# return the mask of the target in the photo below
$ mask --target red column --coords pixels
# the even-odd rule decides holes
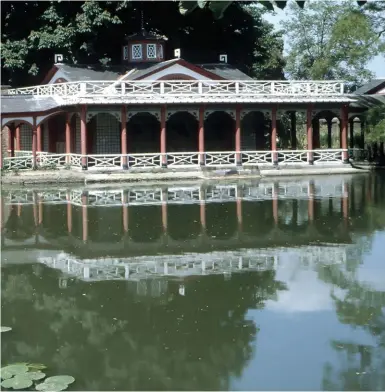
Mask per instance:
[[[40,125],[38,126],[37,127],[37,151],[40,152],[42,151],[42,136],[41,125]]]
[[[161,158],[161,166],[163,167],[167,167],[166,145],[166,106],[162,104],[161,109],[161,114],[160,127],[161,125],[160,134],[160,151],[162,155]]]
[[[307,109],[307,149],[311,151],[309,152],[308,153],[308,163],[311,165],[315,164],[314,163],[313,150],[313,138],[312,119],[312,107],[310,104]]]
[[[199,154],[200,152],[199,158],[199,162],[201,166],[205,166],[205,154],[204,131],[204,107],[202,104],[199,109],[199,125],[198,136]]]
[[[122,168],[125,170],[129,169],[128,168],[127,153],[127,116],[126,107],[124,104],[121,108],[121,144],[122,164]]]
[[[8,127],[9,129],[9,147],[10,153],[8,154],[12,157],[16,156],[15,155],[15,128],[14,124],[12,124]]]
[[[83,170],[87,170],[87,124],[86,115],[87,109],[85,105],[82,105],[81,108],[80,116],[81,126],[81,151],[82,159],[81,157],[82,164],[82,168]]]
[[[275,105],[272,109],[271,134],[271,141],[272,157],[273,165],[278,165],[278,156],[276,150],[277,152],[277,144],[276,140],[277,138],[277,109]]]
[[[347,135],[348,115],[348,105],[343,105],[341,109],[341,147],[344,151],[345,150],[342,154],[343,163],[348,163],[348,154],[347,150],[348,146],[347,139]]]
[[[32,164],[33,168],[36,168],[37,166],[37,134],[36,117],[33,118],[32,135]]]
[[[71,154],[71,149],[72,143],[71,136],[72,138],[71,125],[71,118],[70,113],[67,112],[66,115],[65,135],[65,144],[66,154]],[[66,159],[66,163],[69,164],[70,164],[71,160],[69,155],[67,155]]]
[[[8,130],[8,139],[7,154],[10,158],[12,155],[11,153],[12,149],[12,141],[13,140],[12,130],[11,126],[7,126]]]
[[[16,144],[16,150],[20,151],[21,149],[21,132],[20,125],[18,125],[15,130]]]
[[[240,116],[241,112],[241,107],[237,105],[236,107],[235,130],[235,141],[236,159],[236,163],[237,167],[242,165],[241,144],[241,120]]]

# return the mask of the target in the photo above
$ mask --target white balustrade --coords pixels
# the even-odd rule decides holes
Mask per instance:
[[[206,80],[148,81],[139,80],[135,81],[96,81],[70,82],[11,89],[6,90],[5,95],[24,95],[75,97],[136,97],[150,100],[156,97],[184,98],[188,99],[196,97],[206,98],[225,97],[241,97],[246,98],[251,97],[284,96],[290,97],[295,96],[339,96],[344,94],[344,84],[340,81],[280,81],[236,80]]]
[[[205,165],[208,166],[234,166],[236,163],[236,153],[234,152],[206,152],[205,155]]]
[[[343,153],[348,151],[341,149],[332,149],[328,150],[277,150],[278,161],[279,165],[297,165],[308,166],[307,155],[313,153],[314,164],[319,165],[330,165],[343,163]],[[78,154],[55,154],[44,152],[37,152],[36,161],[37,168],[47,168],[52,167],[53,169],[68,168],[81,168],[82,164],[82,155]],[[123,154],[92,154],[86,156],[87,165],[90,170],[105,169],[122,169]],[[198,168],[201,153],[197,152],[171,152],[165,154],[167,159],[167,166],[171,168],[175,167],[180,168]],[[126,154],[129,169],[134,168],[148,169],[161,167],[163,153],[135,154]],[[210,167],[227,168],[236,166],[236,157],[237,153],[233,151],[204,152],[205,162],[205,166]],[[243,166],[265,166],[272,165],[272,151],[242,151],[240,153]],[[12,170],[19,170],[32,169],[32,153],[23,156],[9,157],[3,158],[4,168]]]
[[[242,163],[244,166],[259,165],[267,165],[272,164],[272,155],[271,151],[248,151],[244,152],[241,152],[242,159]]]
[[[175,167],[198,166],[199,164],[199,153],[181,152],[182,153],[177,152],[173,152],[171,153],[167,153],[167,163],[168,167]]]
[[[343,152],[347,152],[347,150],[341,149],[333,149],[331,150],[314,150],[313,152],[313,156],[314,164],[318,164],[343,163]]]

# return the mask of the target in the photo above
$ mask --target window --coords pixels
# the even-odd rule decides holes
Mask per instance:
[[[128,46],[124,46],[123,49],[123,60],[128,60],[129,57],[128,52]]]
[[[142,45],[140,44],[136,44],[132,45],[132,59],[142,59]]]
[[[159,45],[158,50],[158,55],[160,59],[163,59],[163,45]]]
[[[156,57],[156,44],[147,44],[147,58],[150,59],[155,59]]]

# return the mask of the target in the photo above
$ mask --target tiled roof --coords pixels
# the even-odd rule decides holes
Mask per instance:
[[[380,88],[385,87],[385,79],[374,79],[359,88],[353,93],[355,94],[359,94],[359,95],[363,94],[367,94],[374,93],[380,89]]]
[[[254,79],[252,78],[238,69],[231,65],[226,63],[215,63],[213,64],[203,64],[197,65],[200,67],[205,70],[213,73],[218,75],[219,76],[229,80],[250,80]]]
[[[60,103],[53,97],[41,97],[24,95],[14,96],[7,96],[5,95],[1,97],[1,111],[3,114],[8,113],[38,112],[42,112],[50,110],[60,106]]]

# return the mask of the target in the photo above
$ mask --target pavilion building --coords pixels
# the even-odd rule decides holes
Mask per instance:
[[[234,166],[339,164],[348,163],[348,126],[350,121],[352,134],[354,124],[353,119],[359,117],[372,103],[357,94],[347,94],[342,81],[262,81],[254,79],[227,63],[227,55],[221,55],[218,64],[193,64],[181,58],[181,51],[177,48],[174,59],[164,59],[166,38],[143,32],[128,38],[122,49],[122,65],[108,70],[95,66],[83,66],[63,64],[59,55],[40,86],[2,89],[1,115],[2,143],[7,143],[7,153],[2,149],[2,167],[13,169],[25,169],[42,166],[66,167],[88,169],[132,169],[210,167],[230,167]],[[289,114],[291,121],[291,150],[278,149],[279,141],[277,129],[283,114]],[[307,150],[297,150],[296,112],[303,112],[306,120]],[[332,118],[339,118],[340,149],[331,149]],[[326,119],[328,130],[328,149],[320,149],[320,119]],[[380,83],[378,95],[383,97],[384,87]]]

